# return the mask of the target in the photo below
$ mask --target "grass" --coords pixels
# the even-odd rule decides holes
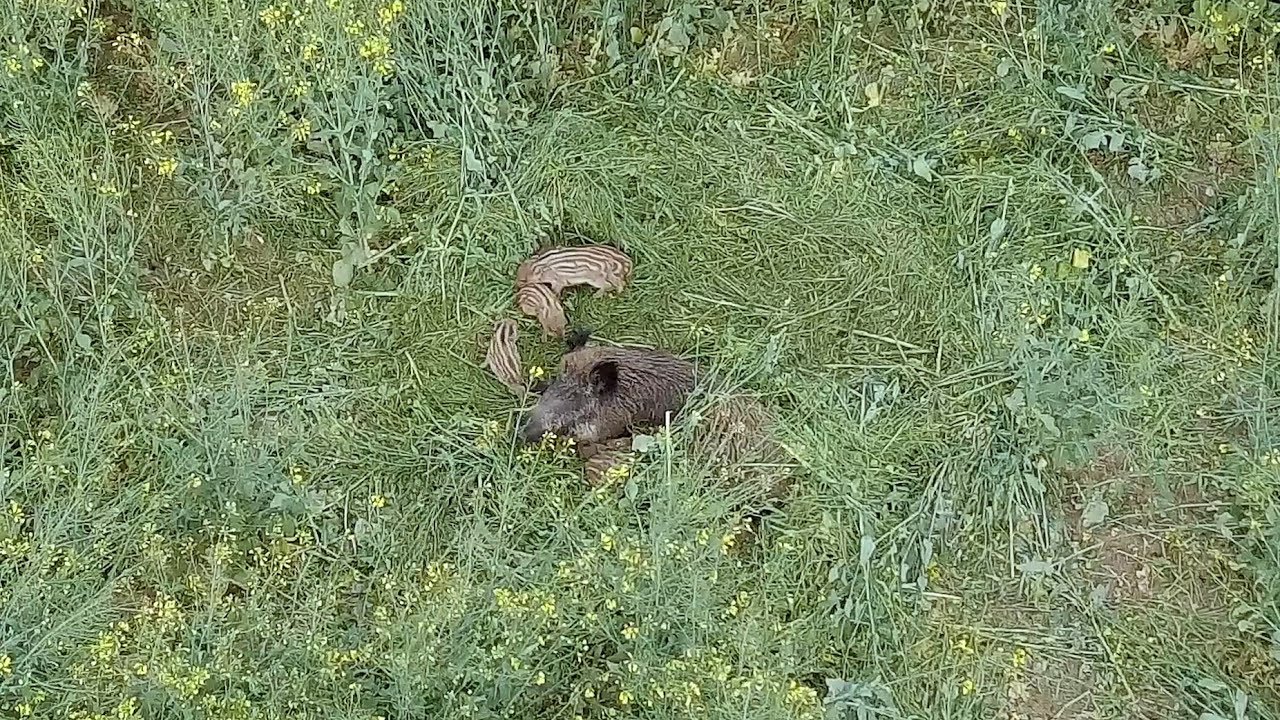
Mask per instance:
[[[530,3],[340,0],[300,3],[0,0],[0,308],[0,527],[0,717],[597,718],[1280,718],[1280,289],[1280,155],[1272,9],[1243,4],[883,2],[855,12],[831,3]],[[618,298],[571,295],[570,318],[611,340],[664,346],[698,358],[713,374],[690,419],[730,393],[754,394],[777,416],[777,437],[798,469],[794,493],[749,539],[738,498],[691,452],[684,424],[646,450],[618,486],[590,490],[570,452],[514,443],[518,403],[479,365],[493,319],[511,313],[514,267],[538,246],[575,233],[621,246],[636,260],[636,281]],[[551,367],[559,349],[522,322],[526,362]]]

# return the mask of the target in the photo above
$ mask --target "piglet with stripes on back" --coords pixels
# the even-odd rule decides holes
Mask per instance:
[[[630,279],[634,264],[626,254],[615,248],[605,245],[555,247],[541,250],[521,264],[517,271],[516,284],[517,288],[538,284],[547,285],[557,296],[566,288],[578,285],[588,285],[597,289],[599,295],[622,290]]]

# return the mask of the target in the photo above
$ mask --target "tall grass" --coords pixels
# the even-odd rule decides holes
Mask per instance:
[[[1231,34],[1198,8],[1086,3],[1072,10],[1005,3],[757,4],[322,2],[99,3],[0,1],[0,308],[0,557],[0,714],[5,717],[1052,718],[1278,717],[1280,634],[1276,369],[1280,248],[1274,84],[1254,13],[1230,64],[1193,44]],[[619,483],[593,490],[564,446],[521,447],[513,437],[519,406],[480,366],[487,331],[511,306],[514,267],[535,248],[574,232],[622,247],[636,260],[636,281],[618,298],[569,295],[570,318],[611,341],[660,345],[696,358],[710,377],[684,418],[643,446]],[[775,419],[774,437],[796,479],[792,495],[753,526],[744,491],[715,481],[734,472],[697,453],[696,425],[734,396],[757,397]],[[530,366],[553,367],[560,349],[525,323],[520,350]]]

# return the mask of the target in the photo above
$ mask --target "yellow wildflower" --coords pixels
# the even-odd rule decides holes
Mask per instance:
[[[388,26],[396,21],[404,12],[404,5],[402,0],[393,0],[386,5],[379,8],[378,13],[379,23],[384,27]]]
[[[288,9],[287,5],[273,6],[266,7],[259,15],[260,20],[270,29],[274,29],[286,22],[288,18]]]
[[[361,42],[358,52],[361,58],[370,61],[373,65],[376,71],[383,75],[389,75],[395,63],[390,59],[391,51],[390,43],[387,37],[383,35],[373,35]]]
[[[243,108],[249,106],[253,101],[255,97],[257,89],[255,83],[245,80],[233,82],[231,89],[231,94],[236,105]]]

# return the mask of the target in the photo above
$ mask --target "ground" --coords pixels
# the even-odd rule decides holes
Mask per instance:
[[[0,466],[0,718],[908,718],[1038,720],[1280,718],[1280,132],[1275,3],[1128,0],[646,3],[443,0],[0,0],[0,308]],[[635,281],[616,298],[569,292],[568,316],[606,341],[660,345],[698,360],[703,388],[677,423],[637,443],[629,465],[594,487],[563,442],[523,448],[513,439],[522,404],[481,367],[494,320],[515,316],[511,284],[517,264],[540,246],[584,238],[620,246],[635,259]],[[746,395],[771,416],[770,467],[696,451],[697,430]],[[790,493],[762,514],[735,482],[785,471]],[[554,367],[559,348],[524,317],[520,346],[529,369]]]

